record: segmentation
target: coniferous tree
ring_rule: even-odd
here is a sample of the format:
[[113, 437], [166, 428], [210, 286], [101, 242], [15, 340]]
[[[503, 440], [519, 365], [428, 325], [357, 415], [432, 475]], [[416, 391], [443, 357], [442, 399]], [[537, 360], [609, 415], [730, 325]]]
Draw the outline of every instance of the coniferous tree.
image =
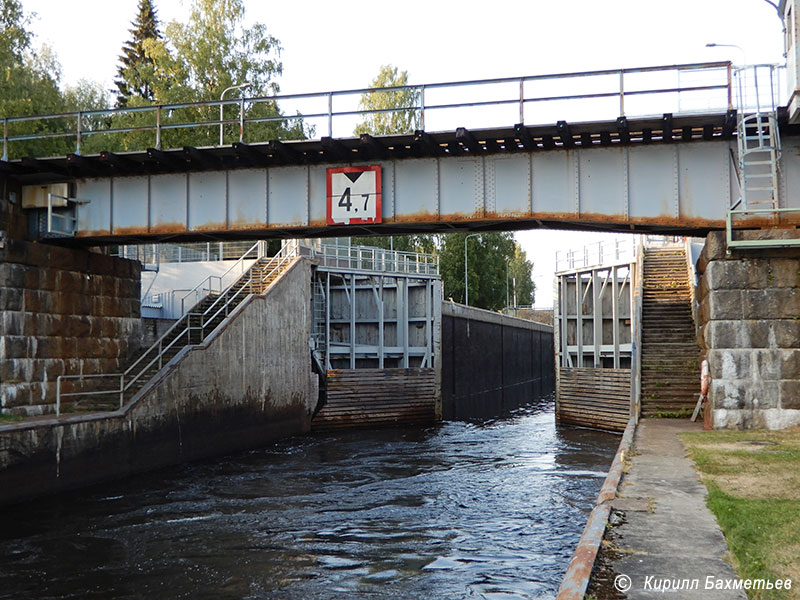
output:
[[132, 38], [123, 45], [118, 68], [118, 77], [114, 82], [117, 88], [117, 106], [122, 107], [126, 106], [131, 97], [137, 97], [150, 101], [154, 100], [154, 95], [152, 87], [153, 59], [146, 53], [144, 42], [149, 39], [158, 40], [162, 38], [160, 31], [156, 10], [151, 0], [139, 0], [137, 18], [131, 23], [133, 28], [129, 30]]

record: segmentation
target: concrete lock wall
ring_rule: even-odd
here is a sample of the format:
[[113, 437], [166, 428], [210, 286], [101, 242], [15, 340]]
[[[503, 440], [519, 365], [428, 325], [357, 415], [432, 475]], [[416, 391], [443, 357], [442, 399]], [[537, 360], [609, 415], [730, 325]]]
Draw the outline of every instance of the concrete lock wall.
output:
[[496, 313], [445, 301], [442, 306], [442, 416], [446, 420], [495, 416], [553, 392], [554, 386], [554, 354], [552, 326], [506, 316]]
[[57, 376], [64, 375], [116, 373], [140, 347], [140, 263], [91, 252], [17, 240], [6, 240], [0, 250], [0, 391], [0, 409], [7, 414], [32, 415], [47, 414], [54, 411]]
[[309, 430], [312, 411], [317, 401], [317, 380], [311, 369], [309, 342], [311, 318], [310, 299], [311, 267], [303, 258], [282, 275], [265, 295], [247, 299], [232, 313], [233, 317], [201, 345], [185, 348], [169, 363], [125, 410], [104, 414], [63, 416], [35, 422], [23, 422], [0, 425], [0, 505], [167, 465], [257, 447], [277, 438]]
[[[711, 411], [711, 423], [714, 428], [760, 428], [777, 429], [800, 425], [800, 249], [734, 250], [727, 255], [724, 232], [714, 232], [707, 237], [706, 244], [698, 262], [699, 342], [707, 356], [711, 378], [708, 400]], [[746, 236], [765, 235], [760, 232], [740, 232]], [[784, 233], [778, 230], [771, 235]]]

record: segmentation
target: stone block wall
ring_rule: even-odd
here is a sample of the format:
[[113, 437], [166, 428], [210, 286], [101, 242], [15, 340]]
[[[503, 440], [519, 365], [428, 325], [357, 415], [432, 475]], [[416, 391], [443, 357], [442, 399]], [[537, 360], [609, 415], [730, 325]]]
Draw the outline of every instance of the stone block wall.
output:
[[726, 253], [725, 232], [714, 232], [709, 235], [697, 266], [699, 281], [697, 295], [699, 322], [699, 342], [708, 359], [710, 371], [709, 405], [711, 409], [711, 423], [714, 428], [759, 428], [778, 429], [800, 425], [800, 252], [794, 249], [736, 250]]
[[58, 375], [115, 373], [140, 349], [140, 263], [86, 251], [11, 239], [0, 250], [0, 412], [27, 415], [45, 414], [53, 411]]

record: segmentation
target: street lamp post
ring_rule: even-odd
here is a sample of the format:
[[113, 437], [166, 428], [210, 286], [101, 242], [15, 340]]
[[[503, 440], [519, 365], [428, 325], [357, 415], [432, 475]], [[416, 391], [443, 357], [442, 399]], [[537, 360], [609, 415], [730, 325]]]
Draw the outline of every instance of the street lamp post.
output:
[[243, 89], [251, 86], [251, 82], [245, 82], [245, 83], [228, 87], [229, 88], [224, 89], [220, 96], [219, 117], [220, 122], [219, 129], [219, 145], [222, 146], [224, 142], [223, 137], [223, 106], [222, 101], [225, 94], [229, 91], [236, 89]]
[[739, 46], [735, 44], [706, 43], [706, 47], [710, 48], [719, 47], [723, 47], [734, 48], [740, 51], [742, 55], [742, 66], [747, 66], [746, 54], [744, 50]]
[[468, 263], [467, 242], [469, 238], [478, 236], [481, 234], [469, 234], [465, 237], [464, 244], [465, 270], [465, 305], [469, 306], [468, 295]]

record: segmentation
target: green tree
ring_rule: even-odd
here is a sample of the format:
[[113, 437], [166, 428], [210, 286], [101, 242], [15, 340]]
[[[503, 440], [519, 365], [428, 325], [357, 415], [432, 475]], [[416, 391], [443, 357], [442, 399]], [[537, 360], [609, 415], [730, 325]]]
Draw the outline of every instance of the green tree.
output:
[[[524, 252], [514, 240], [513, 233], [494, 233], [482, 233], [466, 241], [469, 264], [468, 280], [470, 305], [491, 310], [498, 310], [506, 306], [506, 265], [509, 260], [509, 277], [517, 277], [517, 304], [531, 304], [533, 299], [533, 284], [531, 280], [532, 265], [526, 258]], [[464, 253], [466, 234], [449, 234], [442, 237], [440, 249], [440, 270], [444, 284], [444, 296], [458, 302], [465, 303], [465, 269]]]
[[[364, 111], [388, 111], [386, 112], [373, 112], [365, 115], [362, 122], [358, 124], [355, 130], [356, 135], [367, 133], [374, 135], [381, 135], [400, 134], [412, 132], [420, 128], [420, 116], [417, 107], [419, 103], [419, 91], [413, 87], [397, 90], [369, 92], [363, 94], [360, 101], [360, 108]], [[383, 65], [375, 79], [370, 84], [369, 88], [379, 88], [408, 86], [408, 71], [399, 71], [397, 67], [390, 65]]]
[[[38, 114], [63, 112], [63, 100], [59, 87], [61, 68], [53, 52], [46, 46], [36, 51], [31, 44], [32, 36], [28, 29], [31, 17], [25, 14], [19, 0], [0, 0], [0, 98], [0, 117], [26, 116]], [[9, 158], [18, 158], [22, 156], [65, 153], [74, 141], [67, 138], [53, 138], [45, 140], [31, 140], [14, 142], [9, 149]], [[72, 131], [69, 119], [53, 119], [46, 121], [11, 122], [9, 126], [9, 136]]]
[[[241, 93], [251, 97], [272, 95], [280, 90], [275, 78], [282, 73], [279, 41], [267, 32], [266, 26], [260, 22], [245, 27], [245, 8], [243, 0], [193, 0], [187, 23], [173, 21], [167, 24], [163, 38], [147, 38], [142, 43], [149, 70], [144, 75], [149, 82], [154, 104], [173, 104], [217, 100], [225, 89], [231, 86], [249, 83], [249, 87]], [[162, 125], [191, 122], [207, 122], [206, 126], [165, 130], [162, 136], [162, 147], [201, 146], [217, 145], [219, 138], [219, 106], [201, 107], [190, 106], [171, 110], [162, 115]], [[308, 133], [301, 119], [282, 116], [276, 101], [262, 101], [245, 105], [245, 118], [262, 120], [246, 126], [246, 141], [266, 141], [272, 139], [303, 139]], [[152, 126], [155, 121], [154, 112], [131, 112], [115, 117], [115, 127]], [[124, 136], [122, 143], [125, 150], [141, 150], [154, 145], [153, 132], [132, 132]], [[239, 128], [228, 124], [225, 128], [225, 143], [238, 141]], [[224, 120], [236, 120], [239, 115], [239, 106], [231, 104], [224, 107]], [[133, 108], [150, 104], [146, 99], [131, 97], [128, 107]], [[236, 99], [230, 93], [225, 99]]]
[[139, 0], [136, 19], [130, 23], [134, 27], [129, 30], [132, 38], [123, 45], [117, 72], [117, 78], [114, 82], [117, 92], [116, 106], [125, 107], [132, 96], [152, 101], [156, 98], [152, 89], [152, 80], [154, 76], [153, 60], [145, 51], [145, 41], [163, 39], [159, 30], [159, 22], [152, 0]]

